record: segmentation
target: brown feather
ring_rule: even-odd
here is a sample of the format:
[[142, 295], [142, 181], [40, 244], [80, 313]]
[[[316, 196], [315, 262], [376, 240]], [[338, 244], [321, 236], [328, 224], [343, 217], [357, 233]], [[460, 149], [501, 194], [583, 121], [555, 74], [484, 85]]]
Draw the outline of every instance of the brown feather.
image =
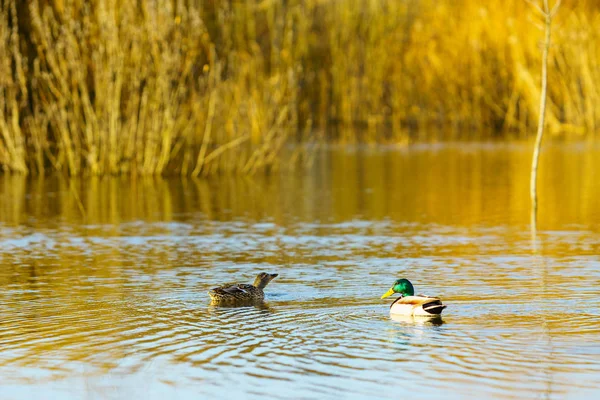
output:
[[249, 304], [261, 302], [264, 300], [264, 295], [263, 288], [273, 279], [278, 275], [274, 274], [261, 273], [257, 277], [254, 285], [237, 283], [224, 285], [211, 289], [208, 293], [213, 304]]

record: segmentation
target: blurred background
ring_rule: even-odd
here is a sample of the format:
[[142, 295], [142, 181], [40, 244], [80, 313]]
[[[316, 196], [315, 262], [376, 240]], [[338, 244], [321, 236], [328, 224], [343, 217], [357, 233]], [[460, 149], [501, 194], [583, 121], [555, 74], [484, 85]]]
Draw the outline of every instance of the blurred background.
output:
[[[483, 3], [469, 0], [346, 0], [227, 1], [211, 0], [2, 0], [0, 11], [0, 163], [5, 170], [38, 173], [55, 169], [71, 174], [158, 174], [207, 175], [220, 171], [241, 171], [245, 174], [280, 166], [285, 145], [300, 145], [285, 164], [295, 165], [311, 159], [315, 144], [324, 143], [404, 144], [419, 141], [510, 139], [530, 138], [535, 131], [539, 111], [542, 17], [526, 0], [491, 0]], [[600, 5], [594, 0], [564, 1], [555, 18], [549, 64], [549, 94], [547, 127], [550, 137], [565, 139], [595, 138], [600, 118], [598, 104]]]

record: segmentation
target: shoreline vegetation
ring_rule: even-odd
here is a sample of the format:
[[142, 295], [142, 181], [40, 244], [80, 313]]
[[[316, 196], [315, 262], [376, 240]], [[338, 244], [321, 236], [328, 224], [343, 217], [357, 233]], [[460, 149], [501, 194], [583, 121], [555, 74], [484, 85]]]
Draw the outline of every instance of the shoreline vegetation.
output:
[[[5, 172], [41, 174], [56, 171], [70, 175], [163, 174], [198, 176], [225, 173], [250, 174], [275, 168], [284, 163], [308, 163], [317, 143], [405, 143], [421, 140], [461, 140], [533, 137], [539, 114], [542, 31], [536, 25], [535, 12], [525, 0], [491, 0], [485, 3], [465, 0], [293, 0], [281, 1], [259, 0], [0, 0], [0, 165]], [[595, 137], [600, 123], [600, 67], [600, 8], [594, 1], [564, 1], [553, 29], [553, 42], [549, 57], [549, 83], [546, 115], [548, 135], [562, 137]], [[302, 145], [291, 157], [281, 150], [289, 143]]]

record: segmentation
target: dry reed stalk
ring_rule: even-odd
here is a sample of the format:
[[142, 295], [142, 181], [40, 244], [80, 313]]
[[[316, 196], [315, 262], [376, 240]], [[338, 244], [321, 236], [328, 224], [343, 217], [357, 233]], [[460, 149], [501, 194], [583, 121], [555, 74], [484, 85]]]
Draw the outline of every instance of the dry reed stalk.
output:
[[[208, 151], [232, 143], [242, 143], [234, 138], [221, 141], [221, 135], [211, 138], [217, 100], [224, 91], [245, 89], [243, 85], [224, 82], [221, 69], [215, 67], [216, 51], [205, 55], [201, 49], [214, 48], [202, 22], [200, 10], [177, 6], [179, 14], [172, 18], [174, 10], [172, 1], [143, 2], [141, 16], [133, 5], [101, 2], [85, 8], [82, 3], [74, 2], [64, 7], [64, 15], [59, 16], [63, 26], [57, 33], [51, 28], [59, 26], [51, 9], [41, 10], [32, 4], [34, 39], [41, 51], [42, 68], [37, 77], [46, 87], [39, 91], [45, 95], [39, 102], [46, 115], [51, 115], [51, 129], [58, 139], [55, 168], [64, 168], [71, 174], [79, 173], [82, 164], [92, 174], [112, 174], [130, 171], [145, 174], [161, 174], [170, 164], [182, 163], [178, 168], [187, 173], [191, 154], [189, 149], [202, 142], [192, 175], [200, 173]], [[197, 79], [198, 64], [204, 64], [203, 59], [212, 62], [210, 77]], [[241, 84], [249, 74], [243, 67], [238, 72], [232, 64], [228, 70]], [[208, 98], [208, 111], [197, 108], [191, 99]], [[247, 88], [260, 96], [269, 96], [266, 91]], [[253, 74], [260, 77], [265, 72], [254, 69]], [[258, 85], [266, 85], [266, 78], [261, 78]], [[201, 125], [205, 128], [200, 132], [193, 128]], [[180, 152], [181, 146], [187, 146], [188, 151]], [[234, 98], [242, 99], [244, 95], [235, 94]], [[210, 160], [217, 159], [218, 152]]]
[[26, 84], [25, 69], [24, 61], [19, 49], [19, 34], [15, 1], [5, 1], [0, 4], [0, 140], [0, 162], [6, 171], [12, 171], [26, 174], [29, 170], [26, 164], [25, 151], [25, 139], [20, 123], [20, 104], [28, 95]]

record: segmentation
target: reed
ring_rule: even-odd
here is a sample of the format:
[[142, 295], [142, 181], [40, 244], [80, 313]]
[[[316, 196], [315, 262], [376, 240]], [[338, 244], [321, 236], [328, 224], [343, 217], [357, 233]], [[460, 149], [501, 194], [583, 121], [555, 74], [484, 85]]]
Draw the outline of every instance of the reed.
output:
[[[202, 176], [218, 173], [254, 173], [271, 170], [283, 162], [310, 162], [312, 150], [321, 140], [375, 143], [433, 139], [483, 139], [495, 136], [528, 136], [537, 123], [540, 92], [539, 78], [541, 33], [532, 22], [534, 13], [523, 0], [477, 2], [466, 0], [395, 1], [391, 0], [289, 0], [285, 2], [250, 0], [93, 0], [0, 0], [0, 163], [5, 171], [42, 173], [59, 170], [68, 174], [175, 174]], [[547, 118], [549, 134], [574, 137], [597, 134], [600, 112], [595, 105], [598, 99], [600, 10], [592, 0], [566, 3], [556, 25], [549, 65], [550, 80], [557, 83], [548, 89]], [[287, 143], [308, 144], [291, 157], [282, 156]]]
[[[4, 169], [23, 173], [27, 171], [26, 163], [25, 134], [21, 128], [21, 108], [20, 104], [27, 96], [27, 88], [24, 62], [19, 49], [19, 33], [15, 23], [17, 16], [15, 2], [1, 3], [0, 14], [0, 132], [1, 136], [0, 145], [0, 163]], [[12, 23], [12, 28], [9, 24], [10, 19]]]

